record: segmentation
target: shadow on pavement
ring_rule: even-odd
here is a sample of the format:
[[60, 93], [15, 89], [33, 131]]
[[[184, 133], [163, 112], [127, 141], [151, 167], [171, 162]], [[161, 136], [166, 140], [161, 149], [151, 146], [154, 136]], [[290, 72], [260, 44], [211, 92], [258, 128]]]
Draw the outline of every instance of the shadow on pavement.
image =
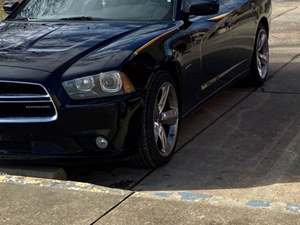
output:
[[[196, 112], [184, 120], [178, 145], [178, 151], [171, 162], [164, 167], [154, 171], [136, 169], [127, 167], [107, 168], [88, 170], [82, 173], [70, 174], [71, 179], [90, 182], [101, 185], [113, 187], [146, 191], [205, 190], [248, 188], [264, 186], [282, 183], [296, 183], [300, 181], [300, 122], [300, 95], [286, 93], [294, 83], [294, 78], [298, 76], [297, 71], [289, 71], [290, 68], [300, 68], [300, 64], [293, 62], [270, 80], [265, 87], [254, 92], [251, 88], [242, 88], [235, 86], [226, 90], [209, 101]], [[276, 93], [279, 86], [281, 93]], [[293, 187], [289, 190], [293, 193]]]

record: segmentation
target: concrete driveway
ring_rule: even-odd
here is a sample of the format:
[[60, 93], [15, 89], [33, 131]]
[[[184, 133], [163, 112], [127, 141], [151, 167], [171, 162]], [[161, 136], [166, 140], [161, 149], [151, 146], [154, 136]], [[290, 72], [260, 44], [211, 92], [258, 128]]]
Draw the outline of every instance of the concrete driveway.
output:
[[[81, 168], [67, 172], [67, 179], [113, 188], [125, 189], [125, 191], [105, 188], [88, 184], [13, 177], [8, 176], [0, 178], [1, 203], [0, 214], [0, 224], [165, 224], [300, 224], [300, 1], [280, 1], [273, 1], [274, 6], [272, 20], [271, 45], [271, 78], [264, 87], [257, 89], [235, 86], [227, 89], [211, 100], [183, 122], [182, 133], [174, 159], [165, 167], [155, 170], [139, 170], [127, 167]], [[32, 175], [51, 177], [51, 171], [40, 168], [44, 171], [30, 171]], [[63, 178], [61, 171], [54, 168], [52, 174], [59, 174]], [[7, 168], [3, 171], [14, 174], [16, 170]]]

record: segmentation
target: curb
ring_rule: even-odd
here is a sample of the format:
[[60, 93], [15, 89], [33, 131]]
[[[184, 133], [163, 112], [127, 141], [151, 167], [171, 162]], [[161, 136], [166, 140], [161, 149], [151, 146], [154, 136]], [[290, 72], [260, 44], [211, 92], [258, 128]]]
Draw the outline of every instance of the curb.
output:
[[286, 213], [300, 215], [300, 203], [292, 203], [274, 202], [262, 199], [244, 200], [238, 200], [226, 198], [219, 196], [215, 196], [200, 192], [186, 191], [154, 191], [152, 192], [135, 192], [133, 197], [138, 197], [151, 199], [171, 201], [175, 201], [189, 203], [203, 203], [205, 202], [212, 205], [219, 206], [227, 206], [231, 207], [234, 206], [239, 207], [243, 207], [255, 209], [270, 210], [275, 211], [281, 213]]
[[124, 198], [131, 197], [167, 201], [175, 201], [192, 204], [201, 203], [206, 203], [217, 206], [244, 207], [255, 209], [270, 210], [282, 213], [300, 215], [300, 203], [290, 203], [274, 202], [262, 199], [242, 200], [237, 200], [226, 198], [219, 196], [215, 196], [200, 192], [186, 191], [140, 191], [138, 192], [105, 187], [86, 183], [70, 181], [55, 180], [49, 179], [17, 176], [5, 175], [0, 175], [0, 184], [25, 185], [29, 185], [44, 188], [49, 188], [61, 190], [74, 191], [97, 193], [124, 196]]
[[49, 188], [65, 190], [87, 192], [98, 193], [127, 196], [133, 192], [129, 191], [118, 189], [109, 188], [92, 184], [79, 182], [57, 180], [40, 178], [26, 177], [19, 176], [5, 175], [0, 175], [0, 185], [2, 184], [25, 185], [30, 185], [39, 187], [44, 188]]

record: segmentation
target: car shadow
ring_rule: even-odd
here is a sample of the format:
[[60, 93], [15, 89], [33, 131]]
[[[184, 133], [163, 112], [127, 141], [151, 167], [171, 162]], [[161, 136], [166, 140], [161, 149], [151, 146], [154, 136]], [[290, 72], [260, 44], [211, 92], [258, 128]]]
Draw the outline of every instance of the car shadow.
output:
[[[300, 181], [300, 153], [299, 148], [300, 140], [300, 85], [298, 94], [286, 94], [283, 88], [290, 89], [287, 81], [284, 88], [280, 86], [280, 78], [294, 80], [293, 74], [286, 75], [284, 70], [274, 76], [263, 88], [255, 89], [245, 86], [234, 85], [214, 97], [188, 117], [183, 120], [177, 151], [172, 160], [165, 166], [156, 170], [146, 170], [131, 168], [127, 165], [115, 165], [101, 169], [95, 167], [76, 174], [70, 172], [70, 179], [87, 182], [110, 187], [147, 191], [201, 190], [247, 188], [265, 186], [280, 183], [295, 183]], [[276, 87], [281, 87], [281, 93], [276, 93]], [[286, 70], [291, 67], [300, 66], [292, 63]]]

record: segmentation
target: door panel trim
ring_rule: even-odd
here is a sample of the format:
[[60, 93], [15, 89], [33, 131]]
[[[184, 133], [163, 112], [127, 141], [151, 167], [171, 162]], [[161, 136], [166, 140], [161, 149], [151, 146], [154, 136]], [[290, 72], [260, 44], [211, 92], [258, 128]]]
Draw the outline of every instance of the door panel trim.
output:
[[249, 60], [247, 59], [245, 59], [240, 62], [236, 64], [232, 67], [222, 73], [218, 75], [201, 85], [201, 90], [203, 91], [205, 90], [217, 82], [232, 71], [237, 68]]

